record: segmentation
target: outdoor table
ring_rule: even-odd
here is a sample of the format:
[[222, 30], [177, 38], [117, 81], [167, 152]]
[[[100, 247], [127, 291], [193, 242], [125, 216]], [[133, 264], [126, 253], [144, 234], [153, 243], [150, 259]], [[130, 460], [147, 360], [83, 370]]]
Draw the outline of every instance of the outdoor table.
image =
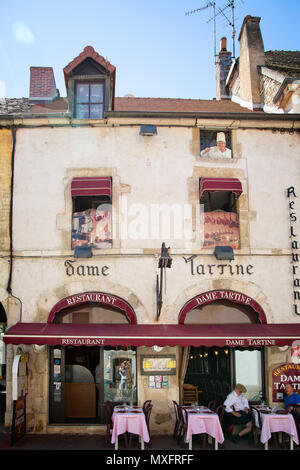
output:
[[146, 422], [145, 415], [141, 407], [115, 407], [112, 417], [113, 425], [112, 435], [111, 442], [113, 445], [115, 442], [115, 450], [118, 450], [118, 436], [127, 432], [139, 435], [141, 443], [141, 449], [144, 450], [144, 442], [149, 442], [150, 440], [149, 434]]
[[291, 414], [279, 414], [274, 411], [264, 411], [260, 410], [260, 413], [262, 425], [260, 440], [265, 446], [265, 450], [268, 450], [268, 442], [271, 437], [271, 432], [283, 432], [287, 433], [290, 437], [290, 449], [293, 450], [293, 441], [298, 445], [299, 444], [297, 431], [294, 419]]
[[215, 450], [219, 449], [218, 448], [218, 443], [222, 444], [224, 441], [224, 437], [219, 418], [218, 414], [215, 413], [205, 407], [197, 407], [196, 409], [185, 407], [187, 414], [188, 421], [187, 425], [186, 442], [189, 443], [189, 450], [192, 450], [192, 438], [193, 434], [207, 434], [211, 436], [215, 439]]

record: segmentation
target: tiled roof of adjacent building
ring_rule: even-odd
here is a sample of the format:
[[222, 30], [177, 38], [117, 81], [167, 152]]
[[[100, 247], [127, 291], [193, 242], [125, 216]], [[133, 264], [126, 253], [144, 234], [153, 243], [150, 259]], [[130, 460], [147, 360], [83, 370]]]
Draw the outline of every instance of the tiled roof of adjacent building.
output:
[[[129, 112], [186, 113], [252, 113], [254, 112], [229, 100], [212, 100], [190, 99], [164, 98], [121, 97], [116, 97], [114, 111]], [[32, 104], [27, 98], [8, 98], [0, 101], [0, 114], [31, 114], [35, 115], [46, 114], [62, 114], [68, 112], [68, 99], [60, 97], [48, 102]]]
[[289, 51], [275, 50], [265, 51], [266, 65], [267, 67], [271, 68], [283, 73], [285, 75], [292, 76], [297, 77], [295, 76], [300, 76], [300, 51]]
[[0, 114], [21, 114], [28, 113], [30, 112], [30, 108], [29, 99], [27, 98], [1, 98], [0, 101]]
[[240, 112], [251, 113], [251, 110], [241, 107], [240, 105], [229, 100], [212, 100], [190, 99], [168, 98], [151, 98], [129, 97], [117, 97], [115, 100], [115, 111], [129, 111], [162, 112], [187, 112], [202, 113], [200, 112], [209, 113], [235, 113]]

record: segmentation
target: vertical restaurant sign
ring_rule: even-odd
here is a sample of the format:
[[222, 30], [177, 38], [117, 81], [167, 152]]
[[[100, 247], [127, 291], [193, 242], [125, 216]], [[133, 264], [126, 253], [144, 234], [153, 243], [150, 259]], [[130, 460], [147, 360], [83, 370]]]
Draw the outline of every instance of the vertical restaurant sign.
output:
[[272, 384], [273, 398], [273, 402], [283, 402], [284, 398], [285, 383], [290, 383], [293, 387], [295, 392], [300, 395], [300, 364], [286, 363], [288, 364], [283, 364], [275, 368], [272, 373]]
[[295, 209], [294, 207], [295, 203], [295, 198], [297, 198], [294, 187], [292, 186], [287, 189], [287, 196], [289, 200], [289, 206], [290, 228], [290, 232], [292, 255], [293, 283], [294, 305], [294, 313], [300, 316], [300, 289], [296, 289], [300, 287], [300, 271], [298, 274], [299, 265], [298, 267], [299, 260], [297, 235], [294, 224], [297, 220]]
[[14, 359], [12, 371], [13, 379], [13, 417], [11, 435], [11, 446], [20, 439], [26, 434], [26, 397], [28, 389], [28, 366], [29, 354], [17, 354]]

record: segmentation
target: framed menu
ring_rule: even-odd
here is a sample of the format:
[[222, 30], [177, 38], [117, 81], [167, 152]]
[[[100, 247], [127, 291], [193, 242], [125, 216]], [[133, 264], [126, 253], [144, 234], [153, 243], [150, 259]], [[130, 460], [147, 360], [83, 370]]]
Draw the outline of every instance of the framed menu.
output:
[[150, 355], [141, 355], [141, 375], [157, 376], [176, 375], [176, 355], [168, 354], [170, 355], [156, 355], [158, 356]]

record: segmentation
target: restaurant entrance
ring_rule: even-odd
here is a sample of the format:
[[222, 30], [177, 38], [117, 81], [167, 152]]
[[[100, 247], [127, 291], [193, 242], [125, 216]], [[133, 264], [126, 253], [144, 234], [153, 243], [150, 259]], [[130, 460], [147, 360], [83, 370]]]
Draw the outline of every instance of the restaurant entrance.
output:
[[136, 352], [134, 348], [122, 347], [75, 347], [71, 346], [65, 347], [51, 347], [50, 368], [50, 422], [64, 424], [99, 424], [105, 422], [104, 403], [109, 400], [115, 403], [125, 402], [135, 404], [137, 399], [136, 374]]

